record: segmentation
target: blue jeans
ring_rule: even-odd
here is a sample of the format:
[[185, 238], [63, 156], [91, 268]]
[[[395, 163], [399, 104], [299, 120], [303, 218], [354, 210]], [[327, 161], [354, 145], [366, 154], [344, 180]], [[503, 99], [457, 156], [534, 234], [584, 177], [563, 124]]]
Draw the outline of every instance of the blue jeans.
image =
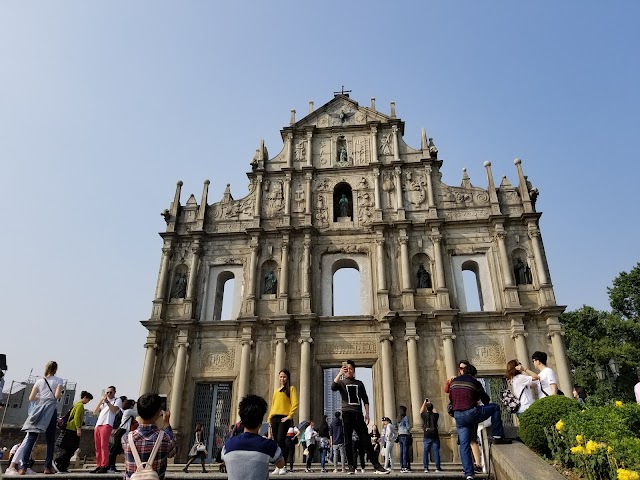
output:
[[439, 437], [437, 438], [424, 438], [423, 445], [423, 465], [424, 469], [428, 469], [429, 463], [428, 458], [429, 454], [430, 449], [432, 453], [432, 458], [435, 464], [437, 470], [441, 470], [440, 455], [440, 441]]
[[400, 461], [402, 469], [409, 469], [409, 446], [410, 436], [405, 434], [399, 435], [400, 451]]
[[325, 464], [328, 452], [329, 452], [329, 450], [325, 448], [321, 448], [320, 451], [320, 457], [321, 469], [325, 470]]
[[460, 445], [460, 454], [465, 476], [474, 476], [473, 459], [470, 444], [472, 438], [475, 438], [476, 434], [474, 430], [479, 423], [491, 417], [492, 432], [495, 437], [503, 437], [504, 433], [499, 406], [493, 402], [489, 404], [475, 407], [464, 411], [455, 411], [454, 416], [458, 433]]
[[[45, 436], [47, 447], [46, 451], [45, 466], [47, 468], [52, 468], [52, 463], [54, 454], [56, 435], [56, 428], [57, 414], [54, 409], [49, 424], [45, 432]], [[39, 434], [36, 432], [29, 432], [27, 435], [27, 440], [23, 449], [23, 456], [18, 467], [25, 469], [27, 468], [31, 456], [32, 450], [35, 444]]]

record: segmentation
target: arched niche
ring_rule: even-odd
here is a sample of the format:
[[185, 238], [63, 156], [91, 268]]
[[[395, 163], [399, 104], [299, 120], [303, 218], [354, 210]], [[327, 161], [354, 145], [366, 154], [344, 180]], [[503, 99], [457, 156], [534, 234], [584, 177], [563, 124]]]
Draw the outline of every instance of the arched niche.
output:
[[[222, 320], [228, 320], [237, 319], [240, 313], [243, 291], [243, 269], [242, 265], [214, 265], [208, 264], [205, 276], [204, 292], [200, 319], [201, 321]], [[230, 312], [227, 318], [223, 318], [223, 312]], [[231, 309], [226, 308], [230, 303]]]
[[433, 278], [431, 266], [431, 261], [428, 255], [424, 253], [418, 253], [412, 257], [412, 281], [415, 289], [433, 289]]
[[530, 285], [533, 283], [532, 272], [528, 262], [526, 250], [519, 248], [513, 250], [511, 257], [514, 279], [516, 285]]
[[184, 299], [186, 296], [187, 287], [188, 283], [188, 267], [184, 264], [180, 264], [174, 268], [171, 278], [170, 283], [170, 299]]
[[333, 211], [334, 213], [333, 217], [334, 222], [344, 222], [353, 221], [353, 197], [352, 188], [347, 182], [340, 182], [334, 187], [333, 196]]
[[278, 291], [278, 264], [273, 260], [267, 260], [262, 265], [260, 271], [260, 291], [262, 298], [276, 298]]
[[473, 254], [471, 255], [455, 255], [451, 257], [451, 268], [455, 297], [455, 303], [461, 312], [468, 312], [464, 279], [463, 272], [470, 272], [475, 276], [473, 288], [468, 288], [470, 294], [475, 295], [477, 293], [482, 311], [495, 311], [495, 300], [493, 294], [492, 281], [487, 259], [486, 255], [482, 254]]

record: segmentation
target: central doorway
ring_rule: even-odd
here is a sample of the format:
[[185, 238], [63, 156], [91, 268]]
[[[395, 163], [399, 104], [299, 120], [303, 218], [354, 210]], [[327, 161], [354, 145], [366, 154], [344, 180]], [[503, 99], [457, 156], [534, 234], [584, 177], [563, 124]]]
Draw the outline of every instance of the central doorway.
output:
[[[341, 410], [341, 398], [339, 392], [335, 392], [331, 390], [332, 381], [340, 371], [340, 367], [323, 368], [323, 414], [327, 415], [329, 424], [335, 418], [334, 413]], [[356, 379], [363, 381], [369, 401], [370, 424], [374, 423], [378, 424], [375, 418], [374, 391], [373, 392], [372, 373], [373, 369], [370, 367], [359, 367], [356, 361]]]
[[[210, 462], [215, 461], [224, 444], [225, 439], [228, 432], [231, 421], [231, 413], [232, 383], [210, 383], [197, 383], [196, 386], [194, 404], [194, 412], [191, 433], [191, 438], [194, 439], [196, 424], [202, 424], [207, 450], [206, 462]], [[190, 445], [194, 442], [192, 439]]]

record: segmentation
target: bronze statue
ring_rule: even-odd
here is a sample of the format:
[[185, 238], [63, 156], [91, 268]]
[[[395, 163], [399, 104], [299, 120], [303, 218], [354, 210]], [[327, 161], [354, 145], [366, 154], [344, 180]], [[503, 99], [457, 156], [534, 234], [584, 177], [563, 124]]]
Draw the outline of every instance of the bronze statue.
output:
[[532, 278], [531, 271], [528, 265], [524, 263], [519, 257], [514, 267], [514, 273], [516, 285], [532, 284]]
[[264, 294], [276, 294], [277, 280], [277, 279], [273, 271], [274, 270], [270, 270], [266, 276], [265, 278], [264, 285]]
[[187, 282], [187, 277], [186, 272], [180, 272], [176, 274], [172, 291], [171, 298], [185, 298], [186, 294]]
[[429, 273], [425, 268], [423, 264], [420, 264], [417, 273], [417, 288], [431, 288], [432, 286], [430, 275]]
[[349, 201], [345, 194], [342, 194], [342, 196], [339, 201], [339, 216], [342, 217], [349, 217]]

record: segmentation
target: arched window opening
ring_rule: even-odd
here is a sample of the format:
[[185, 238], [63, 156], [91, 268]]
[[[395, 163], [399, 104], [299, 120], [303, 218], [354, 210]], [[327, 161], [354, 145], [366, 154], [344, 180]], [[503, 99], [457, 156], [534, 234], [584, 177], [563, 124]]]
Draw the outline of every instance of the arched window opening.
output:
[[342, 316], [363, 315], [360, 286], [360, 273], [356, 261], [344, 259], [334, 264], [334, 270], [332, 280], [332, 316]]
[[334, 218], [334, 222], [348, 222], [353, 220], [353, 196], [351, 187], [347, 182], [342, 182], [337, 184], [334, 190], [333, 196]]
[[480, 280], [478, 264], [472, 261], [468, 261], [462, 264], [462, 272], [464, 288], [464, 295], [466, 303], [466, 312], [479, 311], [484, 311], [484, 307]]
[[235, 278], [232, 272], [222, 272], [218, 277], [216, 288], [215, 304], [214, 309], [214, 320], [224, 320], [232, 318], [233, 299], [235, 286]]

